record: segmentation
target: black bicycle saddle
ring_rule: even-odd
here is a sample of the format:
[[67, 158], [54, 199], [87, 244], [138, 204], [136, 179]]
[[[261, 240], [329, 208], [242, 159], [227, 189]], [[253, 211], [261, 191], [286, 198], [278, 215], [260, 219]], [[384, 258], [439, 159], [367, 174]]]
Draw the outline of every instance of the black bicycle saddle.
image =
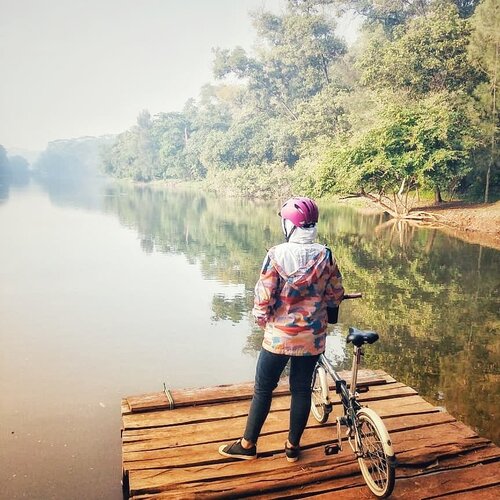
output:
[[347, 343], [352, 342], [354, 346], [360, 347], [364, 344], [372, 344], [378, 340], [380, 336], [376, 332], [370, 331], [364, 331], [357, 329], [353, 327], [349, 327], [349, 332], [347, 336]]

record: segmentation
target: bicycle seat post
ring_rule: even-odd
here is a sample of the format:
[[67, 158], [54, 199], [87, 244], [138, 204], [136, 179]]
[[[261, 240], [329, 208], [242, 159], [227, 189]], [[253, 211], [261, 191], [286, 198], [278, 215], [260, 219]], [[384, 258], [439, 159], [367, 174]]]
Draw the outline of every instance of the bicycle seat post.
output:
[[350, 387], [350, 393], [351, 397], [354, 397], [356, 392], [357, 380], [358, 368], [361, 361], [362, 351], [361, 347], [354, 346], [354, 352], [352, 368], [352, 377]]

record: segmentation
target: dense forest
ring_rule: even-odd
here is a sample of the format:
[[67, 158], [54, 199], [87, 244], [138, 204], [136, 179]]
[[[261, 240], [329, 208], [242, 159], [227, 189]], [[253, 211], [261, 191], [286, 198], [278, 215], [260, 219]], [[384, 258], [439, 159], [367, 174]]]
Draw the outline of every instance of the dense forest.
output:
[[[253, 54], [239, 47], [214, 49], [213, 70], [217, 83], [204, 85], [198, 98], [187, 101], [181, 112], [164, 112], [153, 116], [142, 110], [135, 124], [102, 151], [103, 169], [112, 176], [146, 182], [156, 180], [203, 180], [205, 188], [256, 197], [285, 196], [291, 192], [316, 196], [364, 196], [382, 205], [392, 215], [408, 215], [412, 201], [423, 192], [434, 193], [435, 201], [452, 196], [488, 201], [499, 198], [500, 180], [497, 167], [499, 22], [500, 6], [497, 0], [288, 0], [281, 14], [259, 11], [251, 14], [257, 37]], [[364, 20], [356, 43], [349, 47], [336, 33], [337, 19], [348, 10]]]

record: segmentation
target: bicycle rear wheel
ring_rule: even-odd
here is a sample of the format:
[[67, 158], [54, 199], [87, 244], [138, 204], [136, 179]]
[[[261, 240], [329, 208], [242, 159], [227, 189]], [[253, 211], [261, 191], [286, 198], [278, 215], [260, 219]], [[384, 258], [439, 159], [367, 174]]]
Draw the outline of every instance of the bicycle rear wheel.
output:
[[316, 420], [320, 423], [324, 423], [327, 421], [332, 408], [328, 398], [328, 387], [326, 371], [322, 366], [316, 365], [314, 370], [312, 382], [311, 405], [311, 412]]
[[356, 440], [358, 456], [358, 462], [364, 479], [372, 493], [379, 498], [386, 498], [392, 493], [395, 481], [395, 455], [391, 445], [390, 438], [385, 426], [379, 416], [372, 410], [368, 408], [362, 408], [357, 414], [357, 427]]

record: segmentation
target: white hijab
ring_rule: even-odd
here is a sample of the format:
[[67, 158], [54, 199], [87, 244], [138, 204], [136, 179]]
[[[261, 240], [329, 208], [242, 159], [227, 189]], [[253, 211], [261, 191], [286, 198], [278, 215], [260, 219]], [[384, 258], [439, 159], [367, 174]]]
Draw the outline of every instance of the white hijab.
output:
[[[304, 268], [309, 261], [317, 256], [318, 253], [323, 250], [324, 246], [314, 242], [317, 236], [317, 228], [315, 226], [307, 228], [296, 227], [289, 239], [288, 243], [283, 244], [276, 247], [275, 255], [278, 262], [287, 275], [289, 276]], [[294, 226], [292, 222], [288, 220], [284, 220], [284, 230], [285, 234], [289, 234]]]

